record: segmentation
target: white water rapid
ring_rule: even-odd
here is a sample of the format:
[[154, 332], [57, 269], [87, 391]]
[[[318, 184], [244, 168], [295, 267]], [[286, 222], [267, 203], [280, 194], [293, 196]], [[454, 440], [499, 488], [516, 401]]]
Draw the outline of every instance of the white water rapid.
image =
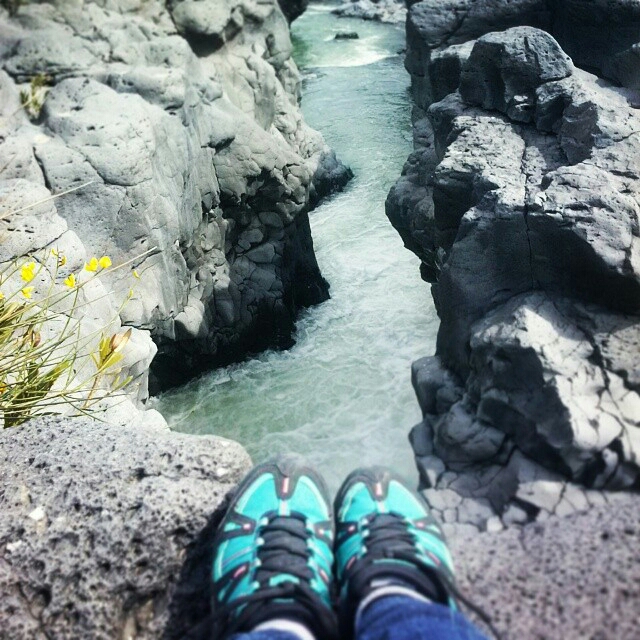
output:
[[[331, 286], [331, 300], [303, 313], [297, 323], [296, 346], [284, 352], [269, 351], [252, 360], [214, 371], [183, 387], [163, 394], [155, 403], [174, 429], [191, 433], [220, 435], [242, 442], [257, 463], [279, 451], [301, 453], [322, 471], [333, 490], [354, 466], [386, 463], [418, 482], [408, 437], [410, 427], [421, 419], [410, 381], [411, 360], [433, 352], [438, 322], [427, 285], [420, 280], [417, 259], [405, 248], [384, 214], [384, 200], [411, 149], [410, 106], [407, 75], [402, 65], [403, 28], [332, 16], [323, 5], [312, 6], [292, 26], [297, 61], [305, 76], [302, 108], [308, 123], [321, 131], [342, 160], [351, 166], [356, 176], [345, 191], [322, 203], [310, 216], [315, 248], [321, 271]], [[358, 40], [333, 40], [338, 31], [358, 31]]]

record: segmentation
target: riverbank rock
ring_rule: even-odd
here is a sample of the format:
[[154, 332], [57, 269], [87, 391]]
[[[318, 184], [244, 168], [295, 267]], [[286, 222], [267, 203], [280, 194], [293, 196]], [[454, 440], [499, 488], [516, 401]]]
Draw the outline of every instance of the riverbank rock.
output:
[[[623, 0], [613, 3], [602, 0], [556, 0], [552, 3], [545, 0], [513, 0], [509, 2], [498, 0], [423, 0], [411, 3], [407, 21], [407, 46], [406, 67], [411, 75], [415, 98], [419, 106], [426, 109], [430, 103], [441, 99], [445, 94], [438, 95], [433, 86], [443, 82], [453, 82], [444, 69], [432, 64], [433, 55], [437, 57], [449, 48], [472, 41], [490, 32], [498, 32], [516, 26], [530, 26], [544, 30], [552, 35], [577, 66], [630, 87], [629, 77], [637, 78], [637, 70], [632, 70], [636, 52], [636, 46], [640, 41], [640, 5], [634, 0]], [[455, 55], [452, 48], [448, 55]]]
[[239, 444], [212, 436], [197, 437], [175, 433], [150, 421], [117, 425], [85, 419], [41, 418], [20, 427], [0, 431], [2, 463], [0, 467], [0, 637], [21, 640], [45, 638], [184, 638], [206, 618], [209, 605], [208, 545], [223, 510], [226, 495], [250, 468], [250, 459]]
[[[483, 22], [473, 15], [486, 3], [479, 3], [452, 33], [446, 2], [427, 21], [429, 3], [422, 2], [424, 50], [430, 53], [417, 82], [413, 153], [387, 201], [387, 213], [409, 248], [420, 257], [423, 278], [430, 282], [440, 321], [436, 355], [414, 363], [413, 382], [425, 418], [411, 436], [427, 497], [445, 521], [488, 531], [592, 508], [602, 489], [638, 489], [640, 485], [640, 400], [637, 371], [640, 346], [640, 112], [634, 108], [633, 89], [616, 87], [576, 67], [549, 32], [522, 25], [499, 33], [478, 34]], [[509, 19], [529, 14], [514, 12], [519, 3], [509, 3]], [[462, 43], [464, 30], [477, 41]]]
[[340, 5], [332, 11], [333, 13], [342, 17], [349, 17], [395, 24], [401, 24], [405, 22], [407, 14], [406, 4], [401, 0], [351, 0]]
[[359, 34], [356, 32], [338, 32], [334, 37], [335, 40], [350, 40], [359, 39]]
[[[153, 365], [155, 389], [183, 381], [201, 370], [234, 360], [268, 346], [288, 346], [297, 310], [328, 298], [328, 286], [317, 269], [307, 214], [319, 198], [345, 184], [351, 172], [337, 160], [320, 135], [305, 124], [298, 107], [300, 78], [293, 60], [287, 22], [277, 2], [194, 2], [187, 0], [166, 4], [155, 0], [151, 2], [60, 4], [20, 3], [14, 16], [3, 10], [1, 22], [2, 157], [7, 159], [0, 180], [23, 178], [54, 193], [91, 183], [55, 202], [55, 209], [89, 254], [110, 255], [116, 264], [129, 261], [141, 278], [134, 282], [130, 269], [120, 269], [104, 277], [117, 308], [134, 283], [134, 294], [120, 314], [124, 323], [150, 331], [160, 351]], [[20, 90], [28, 92], [33, 77], [44, 77], [47, 87], [41, 111], [30, 119], [20, 107]], [[34, 236], [45, 237], [38, 226]]]

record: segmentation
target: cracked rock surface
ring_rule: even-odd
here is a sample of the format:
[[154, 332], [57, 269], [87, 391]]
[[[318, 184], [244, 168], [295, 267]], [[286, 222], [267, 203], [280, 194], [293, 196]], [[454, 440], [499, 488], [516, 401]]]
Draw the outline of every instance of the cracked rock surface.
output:
[[113, 425], [86, 419], [41, 418], [0, 433], [0, 603], [0, 638], [37, 640], [47, 638], [183, 638], [205, 619], [208, 609], [208, 542], [219, 520], [226, 495], [251, 467], [250, 458], [238, 443], [211, 436], [191, 437], [148, 422]]
[[[316, 200], [347, 182], [351, 172], [338, 161], [319, 135], [304, 123], [298, 105], [301, 80], [292, 57], [287, 20], [276, 1], [229, 0], [117, 2], [21, 3], [13, 16], [0, 12], [0, 90], [2, 94], [0, 128], [0, 188], [10, 194], [23, 187], [59, 192], [91, 181], [89, 185], [55, 201], [56, 212], [87, 254], [110, 255], [115, 263], [131, 259], [141, 276], [132, 299], [121, 312], [123, 322], [151, 332], [160, 352], [153, 365], [157, 387], [181, 382], [197, 372], [270, 346], [288, 346], [297, 310], [326, 299], [328, 286], [317, 269], [307, 214]], [[40, 116], [30, 119], [20, 107], [19, 94], [37, 74], [45, 74], [48, 86]], [[132, 285], [131, 273], [126, 268], [105, 277], [117, 307]], [[61, 251], [73, 251], [68, 238], [46, 234], [38, 225], [33, 231], [43, 247], [55, 242]]]
[[[422, 278], [430, 282], [440, 321], [436, 355], [413, 363], [413, 383], [425, 419], [410, 434], [426, 495], [442, 520], [460, 530], [493, 530], [593, 508], [603, 500], [601, 491], [640, 488], [640, 399], [637, 375], [640, 354], [640, 119], [633, 82], [619, 88], [575, 66], [573, 61], [551, 34], [528, 24], [551, 27], [555, 15], [541, 2], [488, 3], [422, 2], [412, 7], [407, 25], [408, 43], [407, 67], [413, 76], [415, 149], [387, 201], [387, 214], [409, 248], [420, 257]], [[618, 13], [608, 13], [607, 29], [615, 29], [625, 15], [634, 24], [634, 12], [623, 2]], [[564, 38], [579, 37], [587, 16], [566, 26]], [[619, 51], [614, 47], [599, 57], [601, 67], [617, 58]], [[499, 33], [485, 31], [519, 24]]]

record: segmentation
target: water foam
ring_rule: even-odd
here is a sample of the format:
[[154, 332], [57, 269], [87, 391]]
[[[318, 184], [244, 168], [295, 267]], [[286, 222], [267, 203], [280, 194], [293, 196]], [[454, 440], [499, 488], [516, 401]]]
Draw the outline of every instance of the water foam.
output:
[[408, 475], [414, 470], [413, 455], [407, 439], [410, 427], [421, 418], [410, 383], [410, 362], [433, 349], [438, 322], [426, 286], [419, 278], [417, 259], [407, 251], [384, 215], [384, 200], [410, 150], [411, 135], [406, 75], [395, 53], [403, 44], [401, 31], [386, 25], [358, 23], [365, 47], [341, 62], [335, 59], [334, 43], [324, 41], [327, 35], [344, 28], [344, 21], [324, 11], [304, 15], [292, 25], [298, 40], [304, 42], [307, 64], [324, 70], [306, 77], [303, 107], [308, 124], [320, 130], [357, 175], [344, 193], [334, 196], [310, 214], [312, 232], [320, 269], [331, 284], [332, 300], [302, 313], [297, 325], [296, 345], [287, 351], [263, 353], [253, 360], [215, 371], [181, 389], [165, 394], [157, 404], [173, 428], [194, 433], [214, 433], [240, 441], [258, 462], [277, 452], [300, 452], [323, 471], [333, 489], [354, 466], [365, 464], [387, 464]]

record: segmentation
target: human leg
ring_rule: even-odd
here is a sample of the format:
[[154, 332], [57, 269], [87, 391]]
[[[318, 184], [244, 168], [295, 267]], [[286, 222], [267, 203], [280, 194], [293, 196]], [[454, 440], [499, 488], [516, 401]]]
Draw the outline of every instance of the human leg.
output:
[[486, 640], [485, 636], [460, 613], [445, 605], [416, 599], [406, 595], [389, 595], [375, 598], [358, 616], [355, 625], [355, 637], [360, 640]]

